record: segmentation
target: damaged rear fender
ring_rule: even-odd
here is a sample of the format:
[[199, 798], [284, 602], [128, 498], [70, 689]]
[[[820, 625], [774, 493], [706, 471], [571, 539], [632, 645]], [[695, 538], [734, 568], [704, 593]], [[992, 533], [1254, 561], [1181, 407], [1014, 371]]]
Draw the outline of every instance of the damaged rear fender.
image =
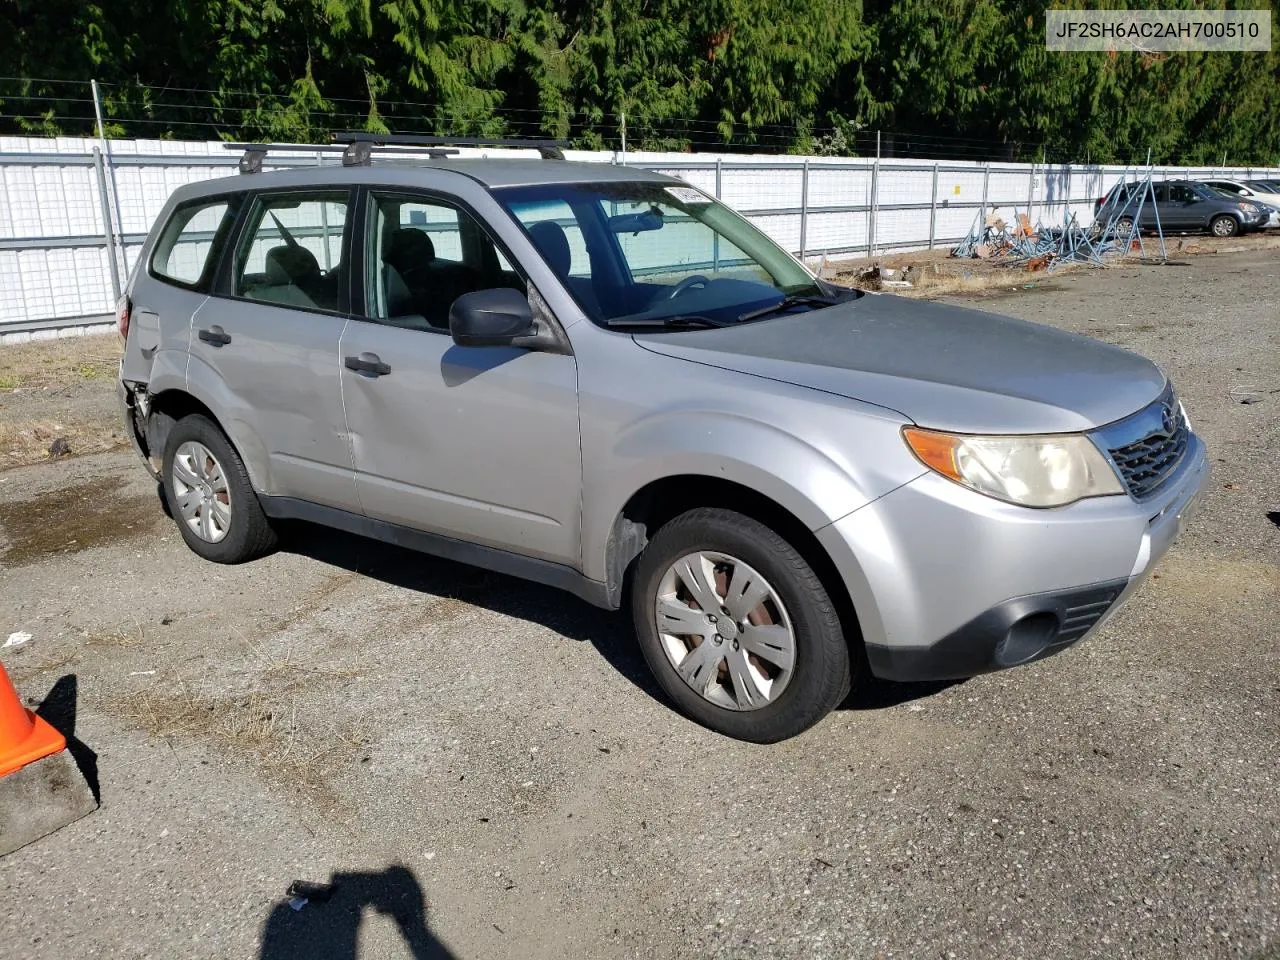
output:
[[[216, 423], [228, 437], [244, 462], [254, 488], [260, 492], [270, 491], [270, 477], [263, 474], [269, 462], [265, 445], [247, 421], [243, 405], [209, 366], [192, 357], [188, 369], [180, 373], [169, 368], [146, 383], [121, 382], [119, 386], [128, 434], [136, 449], [153, 476], [159, 479], [164, 448], [170, 431], [179, 420], [191, 414], [202, 414]], [[154, 370], [162, 370], [158, 362]]]

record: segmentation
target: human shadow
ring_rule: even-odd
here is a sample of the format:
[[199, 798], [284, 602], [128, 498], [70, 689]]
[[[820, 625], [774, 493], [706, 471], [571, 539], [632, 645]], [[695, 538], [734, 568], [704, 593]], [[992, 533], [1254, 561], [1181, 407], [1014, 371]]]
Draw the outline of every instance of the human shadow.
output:
[[[591, 643], [599, 653], [619, 674], [656, 700], [669, 706], [640, 652], [629, 615], [599, 609], [565, 591], [435, 557], [355, 535], [302, 522], [282, 526], [282, 549], [407, 589], [439, 596], [449, 596], [509, 616], [541, 624], [575, 641]], [[854, 686], [838, 709], [859, 710], [885, 709], [936, 694], [960, 681], [928, 683], [893, 683], [873, 677], [861, 648], [854, 652]]]
[[414, 960], [450, 960], [456, 956], [429, 930], [425, 897], [420, 882], [407, 867], [394, 864], [381, 872], [335, 872], [330, 879], [331, 894], [324, 901], [312, 900], [296, 911], [286, 899], [275, 906], [264, 923], [259, 960], [357, 960], [360, 929], [366, 909], [391, 917]]
[[100, 786], [96, 753], [75, 735], [77, 714], [78, 682], [76, 675], [68, 674], [57, 680], [35, 712], [66, 738], [68, 751], [90, 788], [96, 803], [101, 803]]

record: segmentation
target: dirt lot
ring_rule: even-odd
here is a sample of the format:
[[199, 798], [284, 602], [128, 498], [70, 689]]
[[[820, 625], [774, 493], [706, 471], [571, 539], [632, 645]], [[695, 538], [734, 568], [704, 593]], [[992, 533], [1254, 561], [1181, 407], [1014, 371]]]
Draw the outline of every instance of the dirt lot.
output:
[[124, 447], [128, 444], [119, 414], [110, 402], [120, 351], [120, 339], [114, 335], [97, 335], [0, 347], [0, 470], [50, 459], [51, 447], [56, 455], [79, 455]]
[[[1216, 461], [1211, 491], [1184, 536], [1136, 599], [1088, 643], [1038, 665], [940, 688], [860, 683], [844, 708], [798, 740], [767, 748], [727, 741], [684, 721], [657, 697], [624, 622], [559, 593], [315, 529], [291, 531], [285, 551], [252, 565], [226, 569], [201, 562], [184, 547], [130, 450], [96, 453], [0, 471], [0, 638], [24, 629], [35, 638], [0, 654], [18, 687], [94, 752], [102, 809], [0, 863], [0, 942], [12, 957], [400, 957], [1280, 957], [1280, 252], [1271, 250], [1061, 276], [980, 305], [1106, 339], [1152, 356], [1172, 375]], [[76, 376], [57, 388], [69, 409], [114, 425], [110, 378]], [[291, 911], [283, 894], [293, 878], [324, 880], [337, 873], [341, 884], [332, 901]], [[61, 417], [20, 393], [0, 407], [3, 423]]]

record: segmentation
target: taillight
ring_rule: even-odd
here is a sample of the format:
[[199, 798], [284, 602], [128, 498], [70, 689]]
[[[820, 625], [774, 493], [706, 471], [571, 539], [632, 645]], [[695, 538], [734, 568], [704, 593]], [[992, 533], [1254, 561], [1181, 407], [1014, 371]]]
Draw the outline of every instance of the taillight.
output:
[[132, 306], [129, 296], [125, 295], [118, 300], [116, 307], [116, 322], [118, 331], [121, 337], [127, 339], [130, 322], [130, 318]]
[[1100, 206], [1104, 203], [1106, 199], [1104, 196], [1095, 200], [1095, 206]]

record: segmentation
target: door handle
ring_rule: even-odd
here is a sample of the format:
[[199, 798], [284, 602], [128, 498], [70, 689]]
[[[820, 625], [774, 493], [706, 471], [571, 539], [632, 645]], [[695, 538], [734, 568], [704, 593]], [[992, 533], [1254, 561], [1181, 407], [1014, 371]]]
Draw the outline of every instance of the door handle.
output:
[[391, 371], [390, 365], [382, 361], [376, 353], [363, 352], [358, 356], [346, 356], [343, 363], [347, 368], [367, 376], [374, 377], [388, 375]]
[[228, 334], [218, 325], [214, 325], [209, 328], [198, 330], [198, 338], [202, 341], [216, 347], [220, 347], [231, 342], [232, 337]]

